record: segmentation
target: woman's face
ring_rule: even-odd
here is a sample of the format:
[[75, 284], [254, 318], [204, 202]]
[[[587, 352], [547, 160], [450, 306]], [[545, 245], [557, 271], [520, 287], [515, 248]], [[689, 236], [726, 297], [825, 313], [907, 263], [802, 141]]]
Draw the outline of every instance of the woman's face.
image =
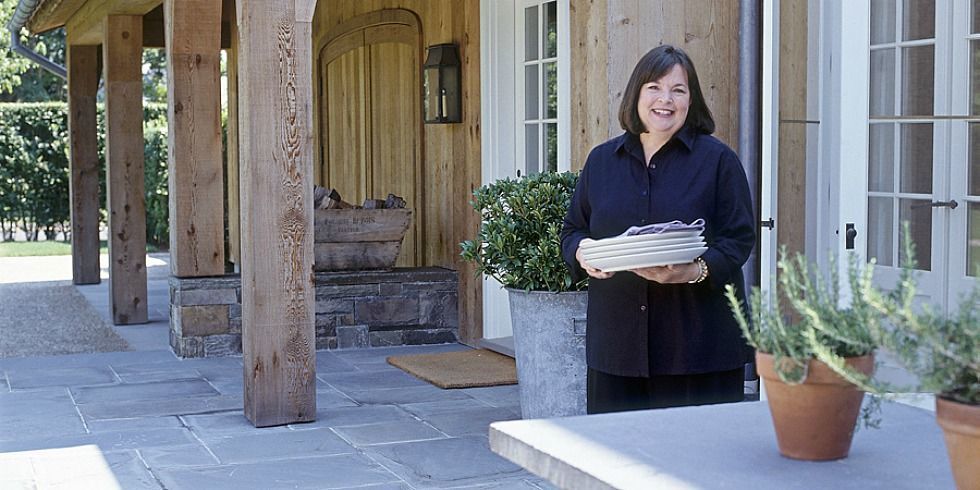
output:
[[690, 104], [690, 94], [687, 74], [680, 65], [674, 65], [664, 76], [657, 80], [645, 84], [641, 87], [637, 107], [638, 114], [645, 127], [647, 132], [669, 137], [676, 133], [685, 124]]

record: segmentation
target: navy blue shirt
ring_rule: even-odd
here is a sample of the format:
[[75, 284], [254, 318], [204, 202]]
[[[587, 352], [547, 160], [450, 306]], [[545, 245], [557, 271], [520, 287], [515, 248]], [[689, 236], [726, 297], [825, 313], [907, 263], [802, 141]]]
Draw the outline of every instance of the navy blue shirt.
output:
[[737, 155], [716, 137], [684, 127], [646, 163], [640, 138], [627, 132], [596, 147], [591, 152], [582, 171], [561, 231], [562, 254], [577, 280], [586, 277], [575, 257], [579, 242], [585, 238], [601, 239], [621, 234], [630, 226], [678, 220], [690, 222], [703, 217], [708, 250], [702, 255], [711, 273], [705, 282], [694, 284], [661, 284], [644, 279], [629, 271], [616, 272], [610, 279], [589, 279], [588, 295], [587, 362], [592, 369], [619, 376], [647, 377], [653, 375], [706, 373], [735, 369], [749, 362], [752, 352], [745, 342], [723, 295], [725, 284], [733, 283], [744, 300], [744, 282], [741, 270], [755, 244], [755, 222], [747, 180]]

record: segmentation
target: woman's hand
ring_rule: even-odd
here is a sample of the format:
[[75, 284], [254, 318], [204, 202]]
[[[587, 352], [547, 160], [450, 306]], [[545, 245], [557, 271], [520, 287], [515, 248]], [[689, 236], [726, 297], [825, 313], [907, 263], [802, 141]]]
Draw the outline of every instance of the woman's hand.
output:
[[576, 252], [576, 258], [581, 267], [582, 267], [589, 276], [598, 279], [607, 279], [611, 277], [616, 273], [612, 272], [604, 272], [588, 264], [583, 258], [581, 245], [584, 243], [595, 241], [589, 238], [585, 238], [580, 241], [579, 246]]
[[670, 284], [687, 283], [696, 279], [700, 276], [701, 270], [699, 266], [695, 261], [691, 263], [633, 269], [630, 271], [645, 279], [663, 284]]

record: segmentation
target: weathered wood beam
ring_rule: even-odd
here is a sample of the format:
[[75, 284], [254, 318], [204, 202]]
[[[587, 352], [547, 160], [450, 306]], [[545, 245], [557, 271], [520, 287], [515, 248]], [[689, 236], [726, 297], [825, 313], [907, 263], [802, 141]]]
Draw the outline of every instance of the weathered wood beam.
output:
[[67, 46], [68, 83], [70, 168], [71, 237], [73, 284], [96, 284], [100, 282], [99, 243], [99, 183], [98, 174], [100, 167], [97, 145], [96, 97], [99, 77], [98, 46]]
[[236, 9], [235, 0], [223, 0], [222, 15], [224, 19], [231, 19], [230, 26], [230, 46], [226, 52], [227, 87], [227, 130], [226, 157], [228, 240], [228, 261], [241, 265], [240, 242], [240, 205], [239, 176], [240, 168], [239, 159], [240, 140], [239, 136], [240, 131], [238, 75], [239, 71], [238, 58], [240, 51], [238, 45], [238, 28], [235, 13]]
[[161, 4], [163, 0], [89, 0], [78, 8], [65, 23], [66, 30], [67, 44], [84, 45], [93, 45], [102, 44], [105, 30], [104, 23], [107, 16], [114, 15], [132, 15], [141, 16], [149, 12]]
[[110, 300], [113, 322], [117, 324], [145, 323], [147, 319], [146, 231], [142, 89], [142, 21], [140, 16], [113, 16], [106, 17], [103, 49], [105, 70], [106, 114], [107, 195], [109, 215], [109, 254]]
[[220, 35], [221, 3], [210, 0], [166, 0], [164, 16], [166, 25], [167, 48], [169, 147], [168, 151], [171, 272], [178, 277], [195, 277], [220, 275], [224, 273], [224, 192], [220, 111]]
[[312, 51], [311, 24], [305, 17], [307, 10], [296, 0], [238, 0], [239, 42], [239, 87], [241, 127], [241, 173], [242, 291], [243, 313], [244, 413], [256, 427], [313, 421], [316, 413], [314, 329], [312, 171]]

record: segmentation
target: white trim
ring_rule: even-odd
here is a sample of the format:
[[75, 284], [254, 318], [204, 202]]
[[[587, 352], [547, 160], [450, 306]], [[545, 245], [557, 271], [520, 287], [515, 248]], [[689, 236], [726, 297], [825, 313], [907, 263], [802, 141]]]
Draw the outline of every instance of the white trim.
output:
[[[778, 227], [778, 177], [779, 113], [779, 0], [774, 0], [763, 4], [761, 99], [762, 110], [761, 133], [761, 191], [759, 197], [760, 216], [764, 220], [771, 218], [776, 220]], [[775, 290], [776, 268], [778, 249], [776, 229], [760, 228], [760, 287], [770, 301]]]
[[557, 156], [558, 160], [557, 171], [562, 172], [571, 170], [570, 140], [571, 136], [571, 106], [570, 79], [571, 53], [570, 30], [570, 0], [558, 0], [557, 8], [558, 16], [558, 34], [557, 38], [558, 46], [558, 69], [557, 80], [558, 102], [558, 122], [557, 127], [558, 135]]

